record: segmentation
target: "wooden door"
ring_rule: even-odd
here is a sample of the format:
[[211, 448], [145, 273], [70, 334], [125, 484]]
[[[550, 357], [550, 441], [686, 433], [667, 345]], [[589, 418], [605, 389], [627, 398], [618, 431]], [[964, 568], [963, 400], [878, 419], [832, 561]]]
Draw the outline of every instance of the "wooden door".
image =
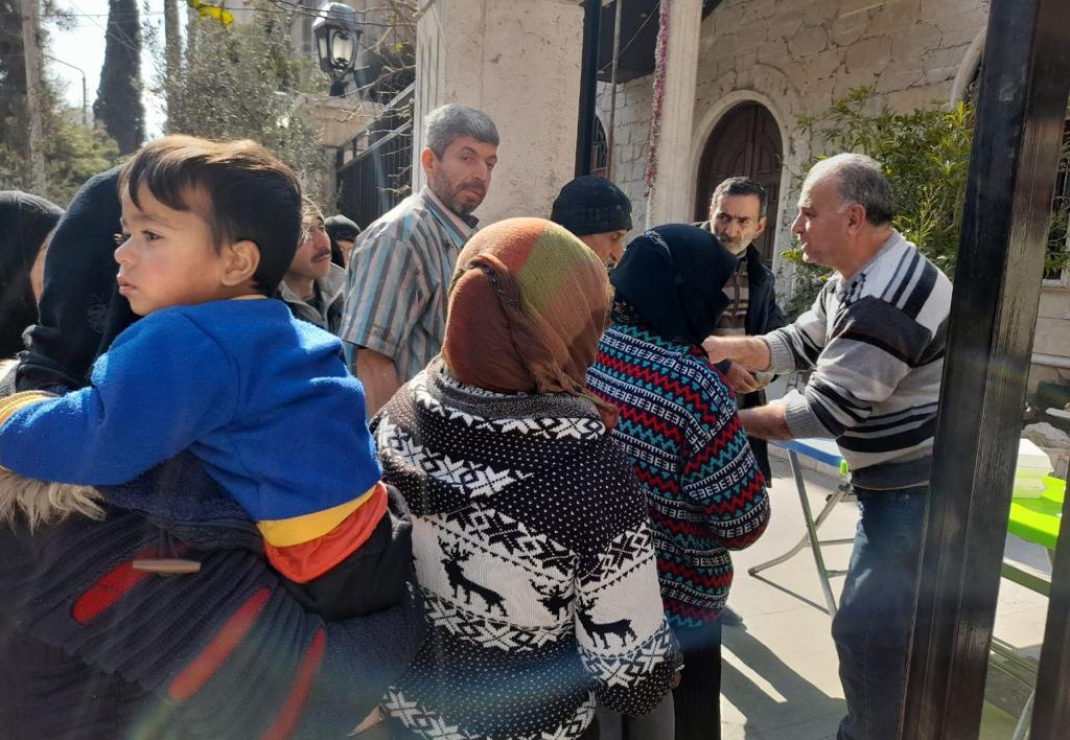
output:
[[717, 125], [707, 141], [700, 160], [696, 194], [695, 219], [702, 222], [708, 219], [709, 205], [714, 190], [724, 179], [734, 176], [747, 176], [762, 184], [768, 195], [768, 226], [766, 231], [755, 243], [767, 264], [771, 264], [774, 252], [775, 224], [778, 211], [782, 161], [782, 142], [779, 129], [771, 113], [762, 104], [747, 102], [732, 108]]

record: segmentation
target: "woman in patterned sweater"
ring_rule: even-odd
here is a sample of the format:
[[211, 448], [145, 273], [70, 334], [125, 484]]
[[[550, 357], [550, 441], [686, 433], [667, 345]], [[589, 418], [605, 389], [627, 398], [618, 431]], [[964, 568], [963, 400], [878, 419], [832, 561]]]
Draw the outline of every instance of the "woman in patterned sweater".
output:
[[411, 736], [447, 740], [567, 740], [597, 736], [591, 723], [595, 699], [622, 713], [645, 714], [662, 699], [674, 675], [679, 653], [660, 606], [654, 555], [641, 490], [627, 459], [607, 434], [616, 410], [585, 392], [583, 384], [609, 310], [609, 283], [598, 257], [564, 229], [539, 219], [512, 219], [482, 230], [462, 251], [452, 286], [442, 355], [396, 394], [373, 423], [386, 481], [400, 489], [414, 515], [413, 544], [418, 580], [426, 601], [430, 632], [413, 665], [387, 696], [387, 708]]
[[729, 300], [722, 289], [737, 263], [709, 232], [691, 226], [669, 225], [656, 228], [633, 240], [611, 278], [616, 292], [612, 326], [601, 339], [598, 356], [588, 375], [589, 387], [603, 399], [619, 406], [620, 419], [614, 435], [630, 457], [646, 493], [665, 613], [683, 649], [685, 669], [674, 693], [677, 740], [719, 738], [720, 640], [719, 614], [725, 603], [733, 575], [729, 552], [751, 545], [765, 529], [770, 512], [765, 482], [741, 428], [735, 400], [722, 375], [708, 360], [700, 344], [712, 331]]

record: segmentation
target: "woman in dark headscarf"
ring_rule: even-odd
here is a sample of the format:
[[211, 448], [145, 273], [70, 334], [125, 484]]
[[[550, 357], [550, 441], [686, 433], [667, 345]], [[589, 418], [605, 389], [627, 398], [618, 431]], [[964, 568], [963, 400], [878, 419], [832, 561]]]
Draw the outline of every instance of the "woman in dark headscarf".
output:
[[728, 551], [747, 547], [763, 533], [770, 513], [765, 483], [741, 427], [734, 398], [721, 373], [708, 361], [700, 343], [711, 333], [728, 301], [722, 289], [737, 262], [708, 231], [685, 225], [666, 225], [646, 232], [631, 243], [611, 278], [616, 294], [611, 326], [600, 342], [598, 358], [588, 374], [589, 387], [603, 399], [617, 405], [620, 416], [614, 435], [630, 456], [644, 488], [657, 551], [659, 577], [665, 613], [682, 647], [685, 666], [680, 684], [674, 691], [676, 740], [719, 738], [720, 640], [719, 613], [724, 606], [733, 574]]
[[76, 193], [53, 235], [46, 264], [46, 278], [40, 302], [40, 317], [27, 335], [27, 350], [17, 370], [18, 391], [61, 388], [76, 389], [88, 384], [90, 370], [97, 356], [107, 350], [118, 334], [137, 319], [125, 298], [118, 293], [116, 279], [118, 265], [113, 256], [116, 247], [115, 235], [122, 231], [120, 221], [121, 209], [117, 185], [121, 167], [115, 167], [90, 179]]
[[419, 583], [427, 604], [430, 634], [410, 670], [387, 695], [387, 709], [417, 738], [439, 737], [448, 725], [457, 737], [530, 738], [591, 738], [595, 695], [605, 706], [629, 714], [644, 714], [666, 694], [676, 663], [676, 647], [662, 614], [642, 492], [629, 463], [606, 432], [614, 410], [589, 394], [583, 386], [609, 311], [609, 283], [600, 259], [564, 228], [539, 219], [511, 219], [479, 231], [460, 254], [451, 292], [442, 354], [395, 395], [373, 422], [386, 481], [400, 489], [414, 515], [413, 546]]
[[0, 359], [12, 357], [23, 349], [22, 335], [26, 329], [37, 321], [37, 299], [30, 277], [50, 234], [63, 214], [61, 209], [45, 199], [19, 191], [2, 191], [0, 195]]

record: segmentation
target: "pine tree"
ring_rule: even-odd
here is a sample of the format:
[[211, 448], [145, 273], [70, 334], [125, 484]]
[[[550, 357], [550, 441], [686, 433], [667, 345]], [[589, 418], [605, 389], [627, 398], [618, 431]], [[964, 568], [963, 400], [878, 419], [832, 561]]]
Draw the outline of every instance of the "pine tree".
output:
[[26, 75], [23, 46], [20, 5], [18, 0], [0, 0], [0, 17], [3, 21], [0, 25], [0, 172], [14, 166], [14, 159], [28, 157], [28, 145], [26, 120]]
[[247, 5], [256, 11], [252, 21], [225, 26], [216, 20], [191, 16], [178, 74], [166, 74], [166, 64], [157, 70], [163, 93], [168, 103], [166, 133], [180, 133], [216, 139], [253, 139], [270, 149], [296, 170], [307, 193], [316, 198], [324, 197], [324, 180], [328, 165], [318, 132], [298, 111], [296, 103], [303, 92], [326, 90], [326, 81], [314, 70], [312, 59], [294, 54], [289, 30], [293, 16], [265, 0], [258, 0]]
[[[47, 74], [41, 91], [45, 104], [45, 157], [47, 188], [36, 193], [62, 206], [66, 205], [73, 194], [89, 177], [109, 168], [119, 161], [119, 153], [115, 143], [104, 131], [81, 125], [81, 107], [71, 108], [64, 104], [52, 74]], [[0, 0], [0, 67], [0, 188], [32, 190], [28, 142], [26, 72], [24, 59], [19, 0]], [[62, 27], [73, 19], [47, 2], [43, 8], [45, 16]]]
[[109, 10], [105, 55], [97, 98], [93, 106], [94, 114], [97, 120], [103, 123], [107, 133], [118, 143], [121, 153], [126, 154], [135, 151], [144, 140], [144, 113], [141, 101], [140, 62], [141, 41], [137, 0], [109, 0]]

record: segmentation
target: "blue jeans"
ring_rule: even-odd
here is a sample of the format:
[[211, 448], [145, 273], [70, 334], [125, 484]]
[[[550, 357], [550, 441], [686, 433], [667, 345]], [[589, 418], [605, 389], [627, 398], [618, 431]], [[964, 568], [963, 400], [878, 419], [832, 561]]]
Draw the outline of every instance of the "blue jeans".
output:
[[928, 489], [922, 486], [880, 491], [856, 489], [860, 514], [854, 546], [838, 613], [833, 621], [832, 632], [839, 657], [839, 670], [848, 710], [838, 729], [837, 740], [896, 740], [905, 691], [906, 659], [920, 564], [920, 553]]

